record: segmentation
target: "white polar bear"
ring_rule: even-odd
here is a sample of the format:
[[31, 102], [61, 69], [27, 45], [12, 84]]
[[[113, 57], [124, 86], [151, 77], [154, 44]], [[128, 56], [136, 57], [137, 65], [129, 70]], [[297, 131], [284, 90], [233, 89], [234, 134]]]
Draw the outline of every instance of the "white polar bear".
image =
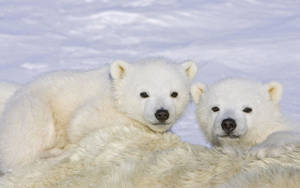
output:
[[294, 131], [292, 127], [282, 115], [280, 111], [279, 103], [282, 95], [282, 88], [281, 84], [274, 82], [266, 84], [248, 80], [236, 79], [227, 79], [214, 84], [209, 87], [199, 83], [192, 86], [191, 92], [196, 106], [196, 114], [199, 124], [207, 139], [213, 145], [221, 146], [232, 145], [247, 148], [254, 146], [251, 150], [252, 154], [257, 155], [257, 157], [273, 156], [277, 156], [283, 152], [281, 145], [286, 149], [291, 149], [296, 145], [300, 145], [300, 136], [298, 132]]
[[[36, 187], [51, 188], [55, 187], [64, 188], [102, 187], [113, 188], [117, 188], [121, 187], [128, 188], [163, 188], [167, 187], [178, 188], [212, 188], [228, 182], [230, 186], [225, 187], [243, 187], [243, 182], [250, 187], [251, 180], [255, 180], [256, 187], [264, 187], [260, 182], [265, 183], [265, 187], [271, 185], [276, 186], [275, 182], [286, 188], [300, 187], [299, 174], [300, 176], [300, 147], [277, 158], [266, 158], [259, 160], [255, 157], [243, 153], [234, 149], [230, 153], [224, 152], [222, 148], [208, 148], [198, 145], [193, 145], [188, 143], [182, 142], [178, 136], [168, 132], [163, 134], [159, 134], [139, 128], [134, 125], [129, 123], [120, 126], [106, 127], [93, 132], [82, 139], [78, 143], [57, 157], [41, 160], [7, 174], [0, 178], [0, 187], [11, 188], [32, 188]], [[257, 173], [258, 177], [251, 177]], [[295, 185], [294, 187], [283, 185]], [[272, 178], [277, 178], [273, 181], [272, 182]], [[284, 175], [280, 179], [280, 175]]]
[[0, 114], [2, 114], [4, 108], [8, 100], [20, 86], [16, 84], [12, 83], [4, 82], [0, 82]]
[[[1, 170], [5, 170], [21, 166], [41, 157], [47, 157], [59, 154], [68, 143], [76, 141], [89, 132], [101, 127], [117, 125], [123, 125], [128, 121], [139, 127], [158, 132], [164, 132], [171, 126], [184, 110], [189, 101], [190, 83], [197, 71], [197, 66], [192, 62], [186, 62], [181, 65], [171, 64], [162, 59], [152, 59], [141, 63], [131, 64], [120, 61], [114, 62], [110, 67], [106, 67], [96, 70], [84, 72], [78, 72], [72, 71], [51, 73], [43, 76], [23, 87], [11, 98], [1, 120], [0, 139], [0, 154]], [[85, 124], [80, 124], [81, 120], [86, 120]]]

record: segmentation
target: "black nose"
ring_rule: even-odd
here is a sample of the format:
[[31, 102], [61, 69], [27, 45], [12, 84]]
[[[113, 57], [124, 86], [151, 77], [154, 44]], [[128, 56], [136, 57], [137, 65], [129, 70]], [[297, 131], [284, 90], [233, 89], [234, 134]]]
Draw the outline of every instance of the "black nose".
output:
[[225, 132], [227, 134], [231, 133], [236, 127], [236, 123], [234, 119], [228, 118], [229, 119], [224, 119], [221, 124], [222, 128]]
[[162, 122], [166, 121], [169, 117], [169, 112], [167, 110], [161, 109], [159, 110], [157, 110], [155, 114], [156, 119], [160, 121], [161, 122]]

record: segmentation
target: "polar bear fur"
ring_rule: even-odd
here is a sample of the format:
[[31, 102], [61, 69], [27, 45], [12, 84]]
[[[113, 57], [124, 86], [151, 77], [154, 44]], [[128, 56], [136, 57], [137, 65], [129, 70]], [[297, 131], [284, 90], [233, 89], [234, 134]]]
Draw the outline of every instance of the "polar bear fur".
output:
[[[264, 157], [268, 155], [275, 156], [282, 154], [281, 146], [292, 147], [296, 145], [300, 145], [300, 136], [298, 132], [294, 131], [291, 125], [283, 116], [280, 111], [279, 103], [282, 95], [282, 87], [280, 83], [274, 82], [263, 84], [252, 80], [234, 79], [227, 79], [216, 83], [207, 88], [204, 84], [199, 83], [192, 86], [191, 92], [196, 106], [196, 114], [199, 124], [207, 139], [212, 145], [221, 146], [229, 145], [237, 147], [248, 148], [252, 147], [251, 152], [259, 157]], [[231, 126], [236, 125], [232, 130], [226, 128], [226, 126]]]
[[236, 176], [233, 178], [227, 183], [218, 187], [219, 188], [259, 188], [299, 188], [300, 184], [300, 168], [297, 168], [289, 166], [284, 166], [277, 164], [275, 165], [271, 165], [267, 168], [260, 168], [241, 173]]
[[[74, 188], [87, 187], [105, 187], [110, 188], [119, 187], [130, 188], [137, 187], [150, 188], [154, 187], [159, 188], [167, 187], [178, 188], [192, 188], [196, 187], [207, 188], [223, 185], [243, 173], [249, 178], [248, 172], [258, 171], [261, 174], [260, 169], [272, 169], [274, 165], [279, 165], [284, 168], [288, 168], [292, 167], [298, 170], [300, 166], [300, 150], [287, 151], [286, 154], [277, 158], [266, 158], [259, 160], [249, 155], [244, 154], [232, 149], [231, 152], [225, 152], [218, 148], [212, 149], [186, 143], [181, 141], [178, 136], [171, 133], [156, 133], [147, 129], [141, 129], [134, 125], [127, 125], [107, 127], [92, 133], [82, 139], [78, 143], [58, 157], [38, 161], [12, 173], [7, 173], [4, 177], [0, 178], [0, 187], [27, 188], [42, 187], [46, 188], [55, 187], [65, 188], [70, 187]], [[290, 182], [290, 178], [286, 176], [286, 182]], [[295, 184], [300, 185], [300, 182], [295, 181]]]
[[[125, 124], [129, 122], [139, 127], [158, 132], [167, 131], [184, 110], [189, 101], [190, 82], [196, 74], [197, 68], [194, 62], [186, 62], [182, 64], [171, 64], [162, 59], [154, 59], [132, 64], [121, 61], [117, 61], [106, 67], [86, 72], [66, 71], [47, 74], [26, 85], [16, 92], [9, 101], [1, 121], [0, 138], [0, 159], [2, 171], [20, 167], [37, 159], [52, 157], [60, 154], [69, 143], [75, 143], [88, 133], [100, 128]], [[168, 119], [161, 122], [156, 117], [156, 112], [162, 109], [168, 111]], [[143, 91], [150, 95], [146, 99], [140, 96]], [[173, 92], [177, 92], [177, 96], [171, 96]]]
[[2, 114], [4, 108], [8, 100], [20, 86], [16, 84], [12, 83], [4, 82], [0, 82], [0, 114]]

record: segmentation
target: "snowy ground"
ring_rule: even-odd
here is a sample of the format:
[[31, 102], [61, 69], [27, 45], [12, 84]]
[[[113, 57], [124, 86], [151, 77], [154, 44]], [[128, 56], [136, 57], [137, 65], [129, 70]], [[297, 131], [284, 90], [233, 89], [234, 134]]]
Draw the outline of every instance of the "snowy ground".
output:
[[[270, 1], [258, 0], [163, 0], [47, 0], [0, 0], [0, 80], [12, 81], [20, 83], [24, 83], [45, 72], [64, 69], [90, 69], [117, 59], [121, 59], [129, 61], [152, 56], [164, 56], [179, 62], [186, 59], [194, 59], [198, 64], [200, 69], [196, 80], [209, 84], [217, 80], [228, 77], [235, 77], [252, 78], [262, 81], [278, 80], [284, 84], [284, 97], [282, 103], [283, 112], [293, 120], [300, 121], [300, 5], [300, 0], [274, 0]], [[176, 124], [173, 130], [189, 142], [205, 144], [204, 140], [196, 124], [193, 110], [191, 106], [183, 118]]]

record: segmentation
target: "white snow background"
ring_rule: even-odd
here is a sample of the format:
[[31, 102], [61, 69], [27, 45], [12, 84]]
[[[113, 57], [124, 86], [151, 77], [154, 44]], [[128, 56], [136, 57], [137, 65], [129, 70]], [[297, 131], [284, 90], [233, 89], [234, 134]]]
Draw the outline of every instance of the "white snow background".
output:
[[[255, 79], [264, 82], [275, 80], [281, 82], [284, 86], [284, 96], [281, 104], [283, 113], [295, 121], [300, 122], [300, 0], [187, 0], [183, 1], [177, 0], [0, 0], [0, 80], [24, 83], [45, 72], [66, 69], [90, 69], [117, 59], [132, 61], [147, 57], [163, 56], [178, 62], [188, 59], [194, 59], [200, 68], [196, 80], [209, 84], [227, 77], [238, 77]], [[173, 131], [187, 141], [197, 144], [206, 144], [196, 123], [192, 104], [183, 116], [173, 128]]]

